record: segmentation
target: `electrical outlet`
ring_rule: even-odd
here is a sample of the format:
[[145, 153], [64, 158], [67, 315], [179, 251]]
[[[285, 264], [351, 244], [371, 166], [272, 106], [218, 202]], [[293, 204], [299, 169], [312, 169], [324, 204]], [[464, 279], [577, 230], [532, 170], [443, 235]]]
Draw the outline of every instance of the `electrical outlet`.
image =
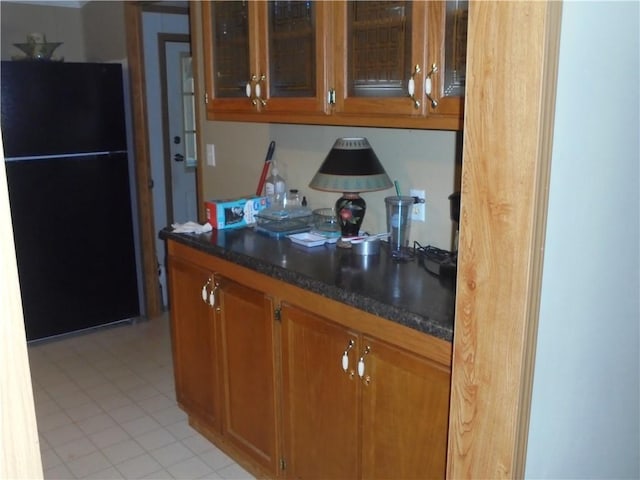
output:
[[414, 203], [412, 207], [411, 216], [411, 221], [426, 222], [426, 195], [425, 190], [410, 189], [410, 196], [415, 197], [422, 199], [424, 203]]
[[207, 144], [206, 147], [206, 157], [207, 165], [213, 167], [216, 165], [215, 158], [215, 145], [213, 144]]

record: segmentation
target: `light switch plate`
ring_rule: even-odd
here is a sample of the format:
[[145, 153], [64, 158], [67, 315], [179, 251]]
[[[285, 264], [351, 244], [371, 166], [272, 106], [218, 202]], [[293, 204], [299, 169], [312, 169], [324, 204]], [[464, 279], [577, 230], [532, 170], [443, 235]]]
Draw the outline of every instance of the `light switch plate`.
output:
[[207, 165], [210, 166], [214, 167], [216, 165], [215, 160], [215, 145], [213, 144], [207, 144], [206, 147], [206, 157]]
[[417, 203], [413, 204], [411, 214], [411, 221], [426, 222], [426, 195], [425, 190], [414, 189], [410, 189], [410, 196], [419, 198], [420, 199], [424, 199], [425, 203]]

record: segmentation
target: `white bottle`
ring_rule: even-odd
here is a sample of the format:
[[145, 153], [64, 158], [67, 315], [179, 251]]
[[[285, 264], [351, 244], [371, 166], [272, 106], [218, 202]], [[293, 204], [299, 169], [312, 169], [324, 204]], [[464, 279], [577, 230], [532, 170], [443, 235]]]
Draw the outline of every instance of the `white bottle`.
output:
[[267, 178], [265, 184], [265, 193], [267, 197], [268, 207], [276, 209], [283, 208], [286, 191], [286, 185], [284, 179], [279, 175], [279, 171], [274, 161], [272, 164], [271, 173]]

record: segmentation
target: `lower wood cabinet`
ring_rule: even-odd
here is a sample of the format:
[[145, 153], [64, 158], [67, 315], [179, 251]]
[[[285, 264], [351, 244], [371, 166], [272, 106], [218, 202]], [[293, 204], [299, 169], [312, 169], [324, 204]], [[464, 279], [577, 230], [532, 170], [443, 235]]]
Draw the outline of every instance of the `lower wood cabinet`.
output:
[[228, 441], [267, 471], [276, 474], [279, 465], [276, 422], [275, 345], [274, 321], [273, 316], [274, 308], [271, 299], [263, 293], [246, 287], [224, 277], [219, 277], [220, 332], [222, 361], [222, 387], [224, 394], [223, 434]]
[[445, 472], [450, 373], [448, 368], [387, 342], [344, 327], [318, 315], [284, 303], [281, 308], [285, 455], [287, 478], [352, 478], [379, 479], [400, 478], [405, 479], [444, 478]]
[[192, 426], [259, 478], [334, 479], [445, 478], [451, 344], [370, 314], [169, 240], [169, 289], [177, 403], [186, 411]]
[[214, 311], [202, 298], [203, 286], [213, 286], [213, 273], [178, 257], [172, 257], [169, 272], [169, 285], [171, 312], [171, 324], [174, 372], [177, 402], [191, 417], [213, 432], [221, 432], [221, 393], [220, 360], [218, 333]]
[[239, 284], [203, 266], [195, 257], [190, 260], [170, 252], [169, 261], [169, 287], [176, 395], [179, 404], [189, 416], [192, 425], [246, 467], [259, 475], [278, 476], [280, 457], [277, 439], [275, 352], [275, 339], [272, 301], [264, 294]]
[[[313, 313], [285, 304], [281, 308], [282, 326], [283, 406], [286, 473], [287, 478], [348, 479], [359, 479], [361, 470], [359, 455], [361, 402], [359, 385], [354, 373], [358, 344], [358, 335], [339, 325], [328, 321]], [[342, 356], [345, 351], [349, 357], [348, 373], [342, 370]]]

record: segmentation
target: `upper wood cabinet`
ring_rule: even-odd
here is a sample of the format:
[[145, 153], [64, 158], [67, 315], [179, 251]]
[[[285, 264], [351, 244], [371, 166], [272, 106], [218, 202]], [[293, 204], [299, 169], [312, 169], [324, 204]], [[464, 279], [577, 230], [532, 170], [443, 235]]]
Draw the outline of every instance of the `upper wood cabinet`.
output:
[[224, 1], [202, 2], [202, 11], [207, 109], [207, 119], [226, 120], [458, 130], [462, 128], [466, 61], [467, 0], [442, 1]]
[[462, 126], [466, 50], [467, 0], [443, 1], [215, 1], [202, 3], [207, 119], [225, 120], [459, 130]]
[[[261, 2], [243, 1], [202, 2], [203, 33], [207, 111], [209, 119], [237, 119], [232, 115], [245, 114], [239, 119], [252, 120], [251, 115], [293, 113], [304, 114], [324, 112], [326, 103], [325, 98], [327, 89], [325, 64], [327, 36], [325, 32], [329, 4], [324, 2], [278, 1]], [[263, 115], [253, 120], [264, 121]]]

